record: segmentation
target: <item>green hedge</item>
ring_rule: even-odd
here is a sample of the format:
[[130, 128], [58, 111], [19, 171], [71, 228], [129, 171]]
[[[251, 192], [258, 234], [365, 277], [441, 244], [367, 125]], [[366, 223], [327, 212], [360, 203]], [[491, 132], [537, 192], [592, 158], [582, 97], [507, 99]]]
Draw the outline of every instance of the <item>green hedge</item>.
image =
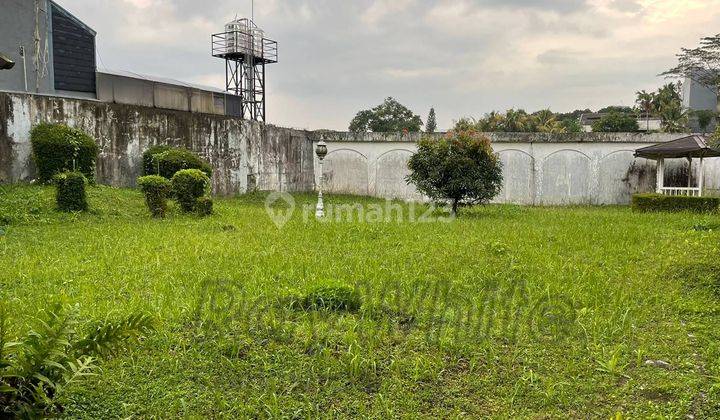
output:
[[169, 146], [161, 145], [152, 147], [143, 154], [143, 171], [144, 175], [159, 175], [167, 179], [171, 179], [178, 171], [186, 169], [197, 169], [205, 173], [208, 177], [212, 177], [212, 168], [210, 164], [201, 159], [198, 155], [191, 151], [183, 148], [173, 148]]
[[632, 208], [636, 211], [649, 212], [653, 211], [662, 212], [679, 212], [683, 211], [700, 212], [717, 212], [720, 208], [720, 197], [700, 197], [678, 196], [669, 196], [658, 194], [635, 194], [632, 198]]
[[203, 172], [197, 169], [185, 169], [177, 172], [172, 178], [172, 186], [173, 192], [184, 213], [192, 212], [196, 210], [198, 205], [198, 200], [209, 192], [210, 180], [208, 176]]
[[94, 181], [96, 160], [99, 149], [93, 138], [83, 131], [60, 124], [41, 124], [34, 127], [31, 132], [32, 155], [37, 167], [39, 180], [45, 183], [52, 181], [55, 175], [66, 171], [77, 171], [83, 173], [88, 180]]
[[88, 210], [88, 205], [86, 193], [86, 188], [87, 180], [83, 174], [79, 172], [64, 172], [56, 175], [53, 179], [56, 186], [56, 203], [59, 210], [67, 212], [75, 212]]
[[170, 181], [158, 175], [150, 175], [138, 179], [138, 184], [141, 190], [144, 194], [146, 203], [153, 217], [158, 218], [164, 218], [166, 214], [168, 205], [167, 203], [172, 191], [172, 186]]

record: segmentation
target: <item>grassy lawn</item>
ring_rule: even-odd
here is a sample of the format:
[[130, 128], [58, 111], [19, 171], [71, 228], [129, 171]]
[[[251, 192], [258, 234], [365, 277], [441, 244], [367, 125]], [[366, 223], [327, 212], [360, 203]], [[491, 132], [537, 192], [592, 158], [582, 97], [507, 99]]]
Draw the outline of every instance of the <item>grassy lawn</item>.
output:
[[[175, 208], [164, 222], [150, 219], [139, 192], [98, 187], [89, 188], [91, 213], [75, 215], [55, 213], [52, 188], [33, 186], [0, 186], [0, 297], [11, 310], [14, 336], [22, 336], [51, 301], [78, 304], [86, 322], [143, 310], [157, 317], [157, 329], [129, 352], [101, 362], [102, 374], [64, 391], [65, 415], [84, 418], [205, 416], [216, 417], [518, 417], [609, 418], [619, 412], [627, 417], [718, 418], [720, 409], [720, 215], [634, 214], [627, 208], [536, 208], [493, 206], [465, 209], [460, 218], [449, 223], [314, 221], [297, 212], [281, 230], [267, 216], [264, 197], [256, 195], [216, 201], [216, 215], [204, 219], [179, 214]], [[358, 287], [363, 306], [358, 311], [310, 311], [291, 305], [292, 300], [326, 284]], [[364, 198], [328, 197], [328, 203], [360, 203], [366, 208], [382, 202]], [[313, 203], [312, 195], [298, 195], [298, 205]], [[660, 359], [670, 366], [647, 365]]]

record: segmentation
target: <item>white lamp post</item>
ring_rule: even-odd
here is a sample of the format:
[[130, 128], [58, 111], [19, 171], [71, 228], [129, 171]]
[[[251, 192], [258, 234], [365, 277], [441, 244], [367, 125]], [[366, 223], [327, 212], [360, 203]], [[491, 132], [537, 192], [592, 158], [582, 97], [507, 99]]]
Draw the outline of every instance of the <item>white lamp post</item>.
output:
[[318, 188], [319, 189], [318, 202], [316, 208], [316, 218], [325, 218], [322, 187], [323, 173], [324, 175], [323, 168], [324, 159], [328, 152], [327, 146], [324, 141], [320, 141], [317, 145], [315, 150], [316, 154], [319, 159], [320, 169], [320, 178]]

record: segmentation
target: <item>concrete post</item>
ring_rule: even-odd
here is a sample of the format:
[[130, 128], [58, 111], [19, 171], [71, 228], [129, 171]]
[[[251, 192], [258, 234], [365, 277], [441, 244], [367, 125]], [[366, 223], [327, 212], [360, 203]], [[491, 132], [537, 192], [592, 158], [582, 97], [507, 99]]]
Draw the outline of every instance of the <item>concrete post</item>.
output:
[[704, 182], [704, 160], [701, 156], [699, 166], [699, 177], [698, 181], [699, 187], [699, 196], [703, 198]]

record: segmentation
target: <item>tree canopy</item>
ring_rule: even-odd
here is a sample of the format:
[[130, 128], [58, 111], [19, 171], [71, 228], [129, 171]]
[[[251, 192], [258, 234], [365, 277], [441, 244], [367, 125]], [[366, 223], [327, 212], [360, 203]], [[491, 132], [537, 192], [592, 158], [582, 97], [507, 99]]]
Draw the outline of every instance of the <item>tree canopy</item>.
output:
[[593, 132], [637, 132], [639, 129], [638, 123], [636, 117], [632, 115], [618, 112], [611, 112], [594, 122], [592, 126]]
[[482, 132], [533, 132], [556, 133], [581, 132], [582, 128], [578, 121], [579, 116], [581, 112], [575, 117], [573, 113], [563, 114], [557, 114], [548, 109], [542, 110], [529, 114], [524, 110], [520, 109], [511, 109], [503, 113], [494, 111], [486, 114], [481, 118], [477, 120], [467, 118], [463, 118], [456, 122], [455, 130], [467, 130], [471, 129]]
[[417, 153], [412, 156], [408, 164], [411, 173], [407, 178], [408, 183], [414, 184], [418, 190], [437, 202], [449, 201], [452, 207], [453, 214], [457, 214], [458, 206], [462, 204], [474, 204], [487, 202], [498, 195], [503, 184], [502, 165], [498, 157], [493, 151], [489, 139], [473, 129], [472, 130], [452, 131], [440, 140], [423, 139], [419, 144]]
[[369, 131], [376, 132], [420, 132], [423, 124], [422, 119], [392, 97], [388, 97], [383, 103], [370, 110], [365, 110], [358, 112], [351, 122], [349, 128], [350, 132], [365, 132]]
[[678, 56], [678, 64], [673, 68], [663, 73], [663, 76], [675, 78], [688, 78], [702, 85], [717, 91], [720, 86], [720, 34], [713, 36], [705, 37], [700, 40], [700, 45], [695, 48], [682, 48]]

